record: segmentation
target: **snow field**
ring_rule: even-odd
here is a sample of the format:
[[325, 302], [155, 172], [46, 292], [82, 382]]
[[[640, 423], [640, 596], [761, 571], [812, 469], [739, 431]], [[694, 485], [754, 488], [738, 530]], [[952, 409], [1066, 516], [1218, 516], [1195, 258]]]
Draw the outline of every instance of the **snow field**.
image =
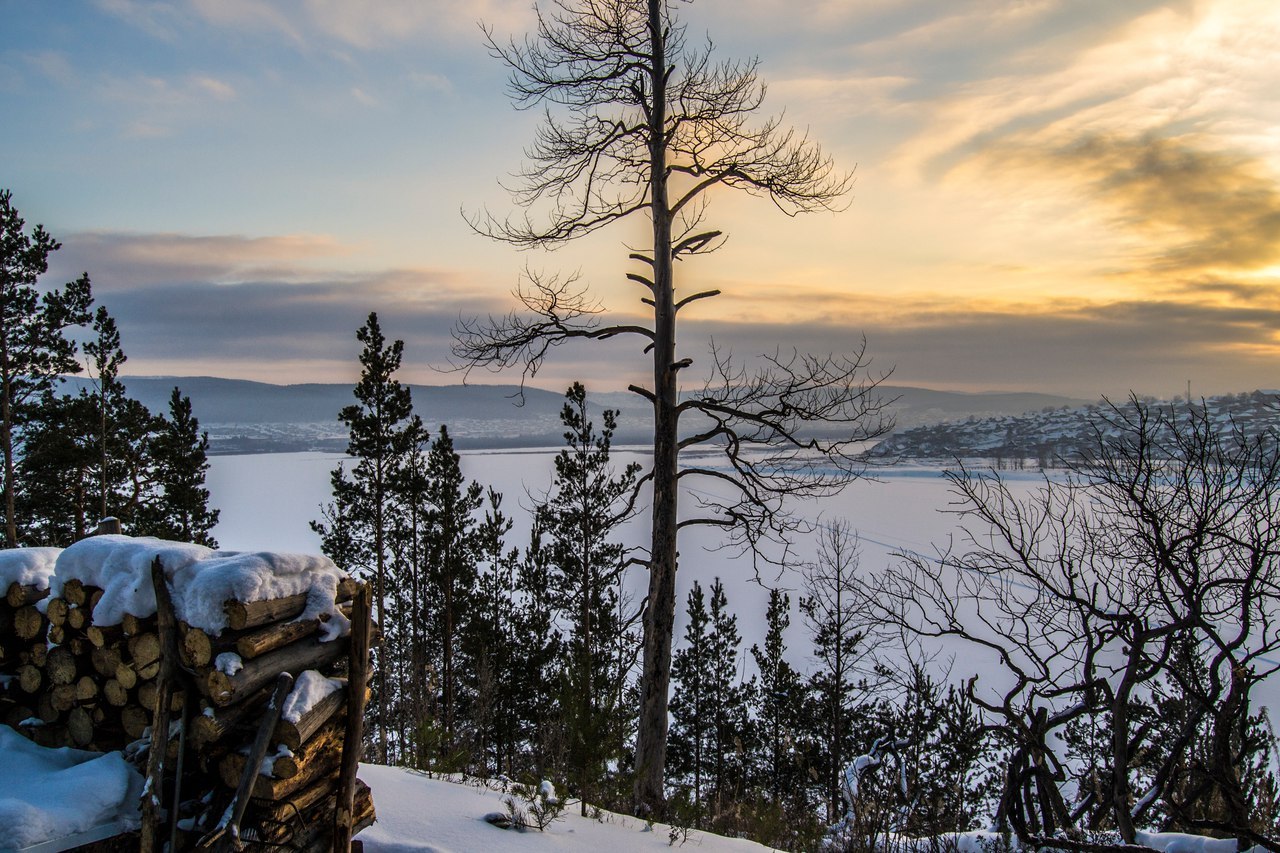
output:
[[[484, 821], [485, 814], [506, 812], [503, 792], [474, 784], [461, 784], [434, 778], [407, 769], [361, 764], [359, 777], [371, 786], [379, 820], [358, 835], [368, 853], [480, 853], [508, 851], [555, 851], [591, 853], [632, 853], [673, 850], [668, 825], [655, 823], [651, 827], [639, 819], [603, 811], [599, 820], [580, 816], [577, 801], [568, 804], [559, 818], [544, 831], [495, 828]], [[685, 847], [707, 853], [742, 853], [771, 849], [753, 842], [691, 830]]]

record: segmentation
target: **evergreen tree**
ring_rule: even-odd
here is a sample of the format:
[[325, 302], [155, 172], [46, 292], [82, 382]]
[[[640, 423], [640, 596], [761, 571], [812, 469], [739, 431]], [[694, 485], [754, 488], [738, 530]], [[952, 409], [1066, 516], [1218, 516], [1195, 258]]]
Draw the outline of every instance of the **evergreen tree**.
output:
[[514, 774], [517, 731], [515, 700], [512, 694], [515, 662], [515, 612], [519, 550], [506, 548], [505, 539], [513, 524], [501, 509], [502, 495], [491, 488], [486, 491], [487, 506], [475, 532], [478, 573], [475, 604], [467, 625], [469, 664], [465, 678], [475, 699], [472, 715], [475, 729], [475, 758], [484, 773], [491, 765], [495, 773]]
[[859, 562], [858, 539], [846, 522], [837, 521], [822, 529], [819, 542], [819, 560], [804, 570], [804, 592], [800, 606], [814, 649], [816, 668], [810, 675], [810, 763], [818, 773], [829, 822], [834, 822], [843, 811], [839, 780], [845, 764], [853, 757], [853, 721], [862, 689], [856, 676], [861, 656], [862, 632], [858, 630], [860, 605], [856, 592], [856, 574]]
[[439, 700], [440, 642], [431, 622], [439, 606], [439, 593], [430, 581], [427, 560], [427, 464], [428, 436], [425, 429], [415, 437], [415, 446], [391, 481], [398, 505], [391, 528], [389, 573], [396, 579], [388, 594], [387, 653], [384, 658], [388, 674], [385, 682], [394, 707], [389, 725], [398, 732], [396, 762], [426, 769], [438, 751], [436, 720], [440, 717]]
[[458, 669], [466, 621], [474, 600], [477, 579], [475, 519], [472, 515], [482, 506], [482, 488], [477, 482], [466, 483], [459, 465], [460, 461], [446, 427], [442, 426], [427, 455], [425, 499], [426, 503], [426, 557], [429, 568], [429, 581], [435, 588], [439, 601], [433, 621], [441, 645], [441, 755], [446, 769], [465, 764], [466, 756], [457, 752], [459, 712], [464, 703]]
[[790, 596], [774, 588], [770, 593], [766, 616], [766, 631], [763, 648], [753, 644], [751, 652], [760, 674], [755, 709], [760, 747], [759, 784], [773, 802], [789, 811], [801, 812], [807, 809], [808, 803], [804, 793], [807, 783], [797, 746], [805, 699], [805, 689], [801, 676], [786, 659], [785, 633], [790, 624]]
[[87, 520], [96, 513], [95, 469], [99, 457], [95, 439], [98, 421], [96, 409], [89, 395], [59, 396], [47, 393], [41, 405], [29, 414], [25, 428], [25, 447], [16, 472], [16, 480], [24, 484], [16, 506], [17, 516], [22, 519], [24, 545], [63, 547], [87, 534]]
[[98, 520], [110, 516], [118, 518], [127, 532], [150, 533], [137, 525], [145, 524], [146, 506], [157, 498], [157, 474], [152, 445], [163, 424], [139, 401], [128, 397], [118, 372], [126, 360], [114, 318], [100, 305], [92, 318], [92, 336], [83, 347], [90, 384], [76, 395], [59, 397], [47, 390], [38, 408], [30, 409], [25, 452], [18, 469], [26, 494], [20, 504], [21, 515], [29, 520], [32, 541], [61, 546], [86, 536]]
[[97, 421], [95, 434], [98, 458], [96, 462], [100, 519], [108, 516], [108, 507], [116, 504], [115, 495], [111, 494], [115, 471], [122, 460], [113, 459], [113, 450], [121, 449], [117, 439], [120, 434], [118, 428], [124, 406], [125, 392], [118, 371], [127, 359], [122, 349], [117, 325], [104, 306], [98, 306], [93, 318], [92, 336], [84, 345], [93, 390], [90, 395], [94, 401]]
[[518, 604], [513, 619], [514, 647], [513, 676], [511, 685], [520, 739], [528, 753], [527, 762], [536, 778], [548, 778], [553, 769], [563, 767], [566, 750], [558, 686], [562, 683], [563, 637], [557, 624], [555, 599], [552, 583], [553, 571], [550, 550], [545, 544], [540, 513], [535, 513], [529, 543], [520, 562], [517, 573]]
[[607, 760], [620, 756], [628, 713], [621, 703], [636, 651], [636, 641], [627, 639], [637, 616], [625, 612], [620, 583], [625, 566], [623, 545], [611, 538], [619, 524], [632, 515], [628, 501], [641, 466], [633, 463], [616, 475], [610, 461], [612, 436], [616, 428], [616, 410], [603, 411], [603, 429], [598, 435], [588, 414], [585, 387], [575, 382], [568, 390], [561, 415], [567, 447], [556, 456], [554, 482], [546, 503], [540, 509], [551, 544], [553, 588], [562, 618], [570, 628], [563, 671], [565, 678], [562, 704], [567, 737], [570, 777], [585, 811], [587, 798], [594, 796], [594, 781], [602, 776]]
[[892, 686], [896, 701], [883, 701], [876, 707], [871, 724], [863, 728], [861, 749], [868, 749], [876, 736], [899, 743], [893, 750], [894, 766], [879, 771], [876, 786], [885, 806], [892, 808], [894, 829], [915, 837], [966, 831], [975, 827], [997, 794], [1003, 773], [995, 766], [995, 749], [979, 713], [964, 691], [953, 685], [944, 686], [931, 677], [923, 665], [913, 662], [892, 671], [880, 668], [881, 681]]
[[219, 511], [208, 507], [209, 492], [204, 483], [209, 467], [207, 452], [209, 443], [207, 433], [199, 431], [199, 421], [193, 416], [191, 400], [175, 387], [170, 395], [169, 416], [160, 420], [158, 432], [150, 445], [157, 491], [142, 509], [137, 524], [140, 530], [157, 537], [200, 544], [217, 549], [217, 542], [210, 535], [210, 530], [218, 523]]
[[714, 821], [745, 797], [748, 757], [755, 748], [749, 731], [748, 700], [755, 685], [742, 683], [738, 668], [740, 638], [734, 615], [729, 612], [723, 584], [717, 577], [711, 586], [709, 610], [701, 587], [696, 580], [687, 600], [688, 623], [685, 633], [685, 645], [675, 653], [673, 668], [672, 726], [668, 746], [670, 768], [686, 784], [696, 825]]
[[744, 684], [739, 673], [739, 650], [741, 639], [737, 627], [737, 617], [729, 611], [727, 597], [721, 580], [717, 577], [712, 584], [710, 602], [710, 631], [708, 637], [709, 667], [706, 686], [713, 723], [710, 744], [711, 797], [716, 815], [724, 811], [745, 794], [748, 757], [755, 748], [748, 723], [748, 699], [754, 688], [754, 684]]
[[710, 777], [708, 768], [715, 726], [710, 684], [711, 658], [710, 621], [702, 586], [695, 580], [687, 598], [686, 607], [687, 622], [682, 645], [674, 654], [672, 668], [671, 726], [668, 741], [668, 768], [673, 777], [680, 780], [688, 790], [694, 811], [694, 824], [700, 827], [705, 805], [704, 786]]
[[[410, 391], [395, 378], [402, 361], [403, 341], [386, 342], [376, 313], [370, 313], [365, 324], [357, 332], [357, 340], [364, 345], [360, 357], [363, 373], [352, 391], [357, 402], [340, 410], [339, 419], [349, 430], [347, 454], [357, 460], [349, 472], [340, 465], [330, 475], [334, 502], [322, 510], [323, 520], [310, 525], [321, 537], [325, 553], [351, 571], [364, 574], [373, 581], [376, 620], [386, 626], [386, 604], [391, 584], [387, 576], [388, 538], [392, 526], [395, 498], [392, 482], [408, 455], [416, 449], [424, 426], [413, 412]], [[375, 685], [378, 719], [384, 722], [378, 726], [378, 752], [384, 762], [387, 757], [387, 684]], [[385, 673], [388, 669], [379, 663], [374, 672]]]
[[60, 374], [79, 372], [79, 365], [75, 358], [75, 344], [63, 334], [68, 328], [88, 323], [92, 288], [87, 274], [59, 289], [40, 294], [36, 287], [37, 279], [47, 271], [48, 255], [61, 246], [39, 224], [28, 234], [22, 217], [12, 203], [11, 191], [0, 189], [0, 451], [3, 457], [3, 511], [5, 515], [5, 547], [16, 547], [20, 537], [16, 509], [19, 487], [17, 470], [24, 441], [23, 426], [31, 417], [30, 408], [48, 395]]

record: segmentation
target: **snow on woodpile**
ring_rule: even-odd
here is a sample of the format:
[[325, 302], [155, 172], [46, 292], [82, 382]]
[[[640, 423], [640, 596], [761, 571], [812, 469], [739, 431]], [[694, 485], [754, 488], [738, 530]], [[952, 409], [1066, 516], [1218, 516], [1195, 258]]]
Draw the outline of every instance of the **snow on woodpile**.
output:
[[310, 711], [331, 695], [345, 688], [344, 682], [338, 679], [326, 677], [314, 670], [307, 670], [299, 675], [292, 690], [284, 702], [281, 717], [286, 722], [296, 724]]
[[301, 619], [330, 618], [327, 624], [333, 634], [345, 632], [346, 621], [334, 603], [338, 584], [346, 575], [324, 556], [279, 553], [215, 551], [195, 544], [172, 542], [149, 537], [106, 535], [83, 539], [58, 554], [52, 586], [55, 597], [71, 579], [104, 591], [93, 610], [96, 625], [117, 625], [126, 614], [145, 619], [155, 614], [156, 606], [150, 571], [153, 559], [159, 558], [170, 581], [176, 614], [185, 624], [216, 635], [229, 625], [224, 606], [229, 600], [247, 603], [307, 594], [308, 598]]
[[63, 549], [48, 547], [11, 549], [0, 551], [0, 596], [13, 584], [47, 589], [54, 574], [55, 562]]

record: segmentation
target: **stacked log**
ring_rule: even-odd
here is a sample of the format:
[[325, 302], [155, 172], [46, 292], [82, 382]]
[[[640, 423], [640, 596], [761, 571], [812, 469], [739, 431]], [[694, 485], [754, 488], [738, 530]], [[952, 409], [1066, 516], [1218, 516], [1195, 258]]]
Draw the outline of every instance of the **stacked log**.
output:
[[[343, 736], [350, 707], [361, 715], [368, 696], [363, 686], [355, 697], [345, 676], [353, 668], [350, 637], [323, 640], [320, 620], [295, 621], [307, 602], [279, 600], [248, 604], [229, 601], [227, 609], [229, 629], [215, 638], [189, 625], [181, 626], [180, 654], [199, 694], [186, 737], [200, 771], [213, 777], [214, 797], [205, 812], [210, 818], [221, 818], [243, 783], [249, 797], [239, 837], [268, 846], [288, 843], [299, 849], [331, 850], [339, 768], [347, 742]], [[296, 674], [296, 684], [266, 740], [265, 758], [249, 773], [250, 749], [269, 707], [273, 681], [281, 671]], [[368, 785], [356, 783], [353, 832], [371, 824], [375, 815]], [[339, 589], [339, 599], [349, 600], [357, 589], [354, 584]], [[216, 841], [216, 829], [205, 834], [206, 846]], [[342, 608], [345, 615], [352, 613], [349, 605]]]
[[50, 597], [48, 588], [10, 584], [0, 616], [0, 643], [4, 648], [3, 672], [11, 676], [0, 700], [1, 720], [43, 746], [118, 751], [142, 737], [149, 724], [161, 656], [155, 617], [128, 616], [121, 624], [101, 626], [94, 623], [94, 608], [102, 596], [102, 590], [73, 580], [65, 583], [60, 595]]
[[[148, 767], [162, 792], [151, 811], [173, 817], [182, 831], [152, 827], [148, 836], [145, 807], [142, 849], [158, 849], [171, 840], [178, 849], [216, 849], [237, 837], [243, 849], [276, 849], [284, 843], [297, 850], [332, 850], [335, 816], [345, 795], [339, 786], [344, 749], [358, 757], [359, 739], [352, 743], [344, 736], [349, 714], [362, 715], [367, 696], [362, 676], [352, 685], [345, 677], [368, 666], [367, 651], [359, 663], [351, 661], [352, 637], [335, 625], [352, 617], [352, 598], [369, 592], [348, 578], [338, 583], [337, 606], [311, 619], [308, 592], [255, 600], [228, 599], [221, 610], [227, 626], [188, 624], [177, 619], [168, 588], [157, 596], [169, 618], [152, 613], [103, 616], [103, 590], [79, 578], [61, 578], [51, 585], [11, 583], [0, 603], [0, 719], [42, 745], [150, 755]], [[348, 831], [355, 832], [374, 821], [371, 791], [362, 782], [346, 780]], [[284, 714], [270, 703], [273, 684], [285, 672], [298, 679]], [[267, 719], [272, 723], [264, 737], [267, 758], [249, 771], [246, 752]], [[247, 792], [239, 828], [220, 825], [242, 785]], [[157, 725], [171, 734], [161, 754], [151, 748], [148, 730]], [[155, 575], [164, 586], [164, 573], [157, 567]]]
[[0, 603], [0, 721], [15, 728], [25, 721], [36, 720], [38, 700], [44, 680], [43, 666], [47, 655], [47, 619], [36, 605], [49, 595], [47, 584], [25, 584], [14, 580], [2, 591], [3, 599]]

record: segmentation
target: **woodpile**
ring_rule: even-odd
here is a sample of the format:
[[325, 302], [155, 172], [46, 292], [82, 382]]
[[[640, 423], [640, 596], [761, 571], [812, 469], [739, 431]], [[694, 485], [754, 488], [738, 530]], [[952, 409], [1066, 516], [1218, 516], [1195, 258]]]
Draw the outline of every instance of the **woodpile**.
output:
[[[104, 590], [75, 578], [60, 578], [59, 595], [33, 584], [10, 583], [0, 607], [0, 720], [45, 746], [145, 754], [149, 789], [161, 797], [144, 797], [141, 849], [261, 849], [332, 850], [336, 838], [347, 838], [375, 820], [370, 788], [354, 777], [366, 691], [370, 626], [369, 589], [345, 577], [338, 585], [335, 608], [309, 619], [307, 592], [257, 600], [228, 599], [222, 607], [227, 627], [221, 631], [180, 621], [159, 556], [152, 569], [157, 612], [141, 615], [125, 613], [119, 620], [97, 619]], [[167, 731], [170, 736], [163, 750], [149, 749], [150, 732]], [[350, 619], [350, 631], [338, 630]]]

